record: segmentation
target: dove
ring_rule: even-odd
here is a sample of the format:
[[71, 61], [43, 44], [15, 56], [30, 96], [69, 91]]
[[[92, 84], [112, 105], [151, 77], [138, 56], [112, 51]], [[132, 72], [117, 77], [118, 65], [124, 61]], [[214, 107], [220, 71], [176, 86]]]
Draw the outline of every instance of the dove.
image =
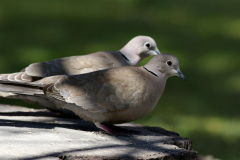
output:
[[86, 55], [78, 56], [74, 56], [63, 58], [53, 60], [45, 62], [35, 63], [31, 64], [22, 71], [33, 77], [46, 77], [56, 75], [73, 75], [87, 73], [95, 71], [100, 70], [119, 67], [131, 65], [129, 66], [136, 66], [144, 59], [150, 56], [153, 56], [161, 53], [159, 51], [156, 43], [151, 37], [145, 36], [137, 36], [128, 42], [123, 48], [118, 51], [114, 51], [106, 52], [107, 51], [98, 52]]
[[6, 74], [0, 75], [0, 91], [7, 92], [20, 95], [43, 99], [48, 102], [47, 105], [53, 104], [59, 108], [64, 108], [71, 111], [84, 120], [93, 122], [97, 127], [113, 135], [120, 135], [125, 132], [113, 124], [117, 124], [134, 121], [142, 117], [151, 112], [156, 105], [162, 95], [168, 78], [172, 76], [177, 76], [185, 80], [184, 76], [180, 70], [178, 60], [176, 56], [162, 53], [153, 57], [146, 65], [140, 67], [134, 66], [127, 66], [102, 70], [78, 75], [60, 75], [47, 77], [37, 80], [31, 79], [31, 77], [27, 78], [27, 74], [23, 72], [11, 74]]
[[[73, 75], [87, 73], [99, 70], [102, 70], [111, 68], [115, 68], [125, 66], [136, 66], [144, 59], [150, 56], [154, 56], [160, 53], [157, 47], [156, 43], [151, 37], [147, 36], [136, 36], [127, 43], [123, 48], [118, 51], [103, 51], [81, 56], [74, 56], [56, 59], [50, 61], [30, 64], [30, 65], [21, 71], [23, 76], [33, 79], [38, 79], [51, 76], [58, 75]], [[24, 96], [17, 95], [10, 93], [6, 93], [0, 92], [0, 96], [2, 97], [20, 99], [25, 99], [26, 102], [28, 97]], [[66, 112], [61, 109], [57, 109], [54, 105], [50, 107], [47, 105], [42, 105], [49, 109], [55, 111]]]

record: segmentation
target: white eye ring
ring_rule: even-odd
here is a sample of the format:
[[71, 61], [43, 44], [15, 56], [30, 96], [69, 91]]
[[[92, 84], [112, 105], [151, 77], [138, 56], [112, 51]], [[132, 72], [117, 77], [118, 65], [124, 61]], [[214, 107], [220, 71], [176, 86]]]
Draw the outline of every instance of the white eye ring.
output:
[[173, 61], [169, 60], [167, 61], [166, 62], [166, 63], [168, 66], [172, 66], [172, 62]]
[[148, 50], [149, 48], [150, 50], [151, 46], [150, 42], [145, 42], [144, 45]]

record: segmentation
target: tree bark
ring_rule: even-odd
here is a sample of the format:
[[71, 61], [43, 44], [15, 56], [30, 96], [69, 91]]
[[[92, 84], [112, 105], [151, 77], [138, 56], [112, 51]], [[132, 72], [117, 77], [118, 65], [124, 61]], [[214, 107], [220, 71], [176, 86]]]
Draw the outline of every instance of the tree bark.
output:
[[192, 144], [190, 139], [180, 137], [177, 133], [169, 131], [159, 127], [152, 127], [131, 123], [127, 123], [119, 125], [118, 126], [128, 129], [142, 132], [129, 137], [117, 136], [109, 135], [99, 130], [93, 123], [84, 121], [78, 118], [66, 116], [56, 112], [52, 112], [45, 109], [32, 109], [18, 106], [0, 105], [0, 157], [4, 159], [48, 159], [53, 160], [57, 159], [72, 160], [95, 159], [99, 160], [108, 159], [144, 159], [179, 160], [177, 159], [192, 160], [197, 158], [197, 152], [192, 149]]

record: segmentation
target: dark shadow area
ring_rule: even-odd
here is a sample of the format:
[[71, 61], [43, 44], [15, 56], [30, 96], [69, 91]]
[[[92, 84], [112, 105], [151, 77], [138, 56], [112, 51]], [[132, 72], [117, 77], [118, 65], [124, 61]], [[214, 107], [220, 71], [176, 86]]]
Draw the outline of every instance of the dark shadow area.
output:
[[[66, 124], [59, 124], [43, 123], [46, 121], [40, 122], [31, 122], [25, 121], [7, 120], [1, 119], [0, 122], [0, 126], [8, 126], [23, 127], [34, 128], [49, 129], [53, 129], [54, 127], [58, 127], [71, 129], [87, 131], [99, 131], [99, 129], [95, 127], [96, 126], [92, 123], [85, 123], [82, 125], [77, 124], [80, 122], [78, 121], [80, 121], [82, 124], [81, 120], [75, 121], [71, 119], [66, 119], [67, 122], [73, 122], [70, 124], [72, 125]], [[71, 124], [73, 123], [75, 123], [75, 124]]]
[[[56, 112], [53, 112], [44, 110], [42, 111], [33, 111], [35, 112], [27, 111], [23, 112], [19, 111], [15, 112], [0, 112], [0, 116], [7, 116], [24, 117], [28, 117], [32, 116], [37, 117], [52, 117], [51, 121], [48, 124], [48, 120], [36, 120], [39, 122], [33, 122], [21, 120], [21, 121], [18, 120], [0, 119], [0, 126], [6, 126], [25, 127], [34, 128], [51, 129], [55, 127], [60, 127], [70, 129], [80, 130], [87, 131], [100, 131], [95, 125], [94, 123], [87, 121], [85, 121], [77, 117], [67, 115]], [[157, 133], [160, 133], [169, 136], [179, 136], [177, 133], [165, 130], [161, 128], [150, 127], [146, 126], [145, 128], [150, 131]], [[124, 128], [128, 130], [139, 131], [141, 131], [143, 128], [142, 126], [125, 126]], [[71, 124], [72, 125], [66, 124], [57, 124], [52, 122], [56, 121], [67, 122]], [[139, 134], [147, 136], [149, 134], [144, 132], [143, 133], [139, 132], [141, 133], [136, 133], [137, 135]], [[134, 132], [133, 135], [135, 134]], [[118, 136], [121, 137], [123, 136]]]
[[[61, 118], [66, 117], [64, 118], [69, 117], [70, 119], [70, 116], [60, 113], [56, 112], [48, 112], [44, 111], [30, 112], [23, 112], [20, 111], [16, 112], [0, 112], [0, 116], [37, 116], [52, 117], [63, 117]], [[76, 116], [75, 118], [77, 118]]]

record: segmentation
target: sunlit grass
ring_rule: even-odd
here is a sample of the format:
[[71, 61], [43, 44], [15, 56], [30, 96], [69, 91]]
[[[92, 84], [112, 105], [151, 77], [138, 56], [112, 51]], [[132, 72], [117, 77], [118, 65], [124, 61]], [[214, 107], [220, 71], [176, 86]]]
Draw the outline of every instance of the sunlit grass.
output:
[[231, 76], [231, 78], [230, 76], [224, 85], [225, 85], [225, 86], [228, 90], [228, 92], [235, 92], [240, 93], [240, 73], [236, 73], [236, 74]]
[[209, 74], [219, 75], [220, 74], [225, 74], [230, 71], [234, 69], [240, 65], [237, 63], [233, 63], [238, 56], [237, 57], [232, 54], [227, 51], [224, 52], [217, 49], [215, 50], [217, 51], [208, 52], [203, 55], [196, 60], [197, 62], [197, 69], [201, 71], [201, 73], [208, 75]]
[[44, 48], [38, 47], [25, 47], [27, 48], [22, 47], [24, 48], [20, 48], [17, 50], [16, 51], [17, 54], [15, 56], [17, 57], [15, 57], [20, 63], [24, 63], [28, 62], [29, 63], [33, 63], [47, 61], [51, 60], [52, 57], [50, 56], [52, 55], [51, 51]]
[[146, 125], [163, 127], [173, 131], [176, 131], [182, 135], [189, 137], [194, 132], [201, 132], [215, 136], [221, 137], [223, 139], [228, 143], [232, 143], [235, 140], [240, 138], [240, 126], [240, 119], [236, 117], [231, 119], [220, 117], [200, 117], [196, 115], [175, 115], [170, 117], [164, 116], [153, 115], [153, 116], [148, 119], [144, 119], [144, 121], [139, 120], [138, 122], [139, 122]]
[[228, 17], [215, 17], [214, 19], [211, 17], [205, 17], [201, 19], [197, 19], [193, 20], [193, 25], [195, 25], [195, 27], [200, 34], [205, 36], [207, 37], [211, 35], [219, 35], [234, 38], [240, 38], [240, 31], [239, 29], [240, 25], [240, 21], [238, 18], [232, 19]]

